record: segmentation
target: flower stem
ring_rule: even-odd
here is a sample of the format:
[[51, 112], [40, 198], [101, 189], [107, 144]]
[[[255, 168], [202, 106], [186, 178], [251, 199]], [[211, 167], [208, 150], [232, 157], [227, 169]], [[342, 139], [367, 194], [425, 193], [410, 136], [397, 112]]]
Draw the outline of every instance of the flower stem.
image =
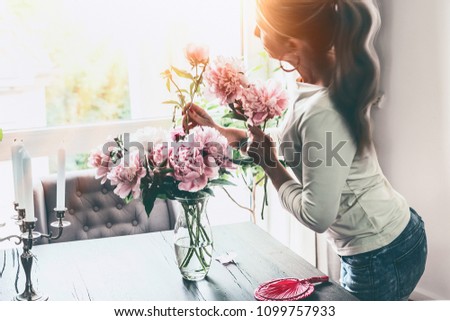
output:
[[242, 205], [237, 202], [226, 189], [226, 188], [222, 186], [222, 188], [228, 196], [235, 204], [241, 208], [246, 210], [250, 212], [251, 214], [253, 224], [254, 223], [256, 222], [255, 218], [255, 214], [253, 210]]
[[202, 267], [202, 268], [206, 273], [209, 265], [206, 260], [205, 254], [211, 258], [211, 253], [209, 253], [207, 249], [200, 245], [200, 239], [206, 240], [209, 245], [210, 239], [201, 223], [201, 214], [205, 205], [205, 202], [198, 202], [192, 205], [188, 204], [182, 204], [184, 212], [186, 223], [186, 227], [188, 231], [190, 240], [189, 249], [185, 257], [180, 265], [181, 268], [187, 267], [194, 253]]
[[[205, 63], [198, 78], [195, 82], [195, 83], [191, 98], [191, 103], [193, 103], [195, 96], [196, 93], [200, 84], [202, 81], [203, 75], [206, 69], [207, 65], [207, 63]], [[197, 68], [196, 70], [196, 75], [197, 73]]]
[[247, 182], [247, 180], [243, 174], [242, 173], [240, 174], [242, 179], [243, 179], [246, 186], [249, 190], [251, 193], [252, 191], [250, 184]]
[[187, 254], [180, 266], [182, 267], [186, 267], [189, 262], [191, 258], [193, 253], [192, 244], [193, 235], [192, 234], [192, 228], [190, 223], [189, 222], [189, 206], [187, 205], [182, 204], [183, 209], [185, 217], [186, 223], [186, 227], [188, 231], [190, 240], [189, 249]]
[[[179, 93], [180, 105], [180, 106], [184, 106], [185, 105], [185, 101], [184, 96], [181, 90], [171, 76], [169, 79], [175, 87], [178, 93]], [[175, 129], [176, 123], [176, 111], [177, 105], [175, 105], [173, 111], [172, 120], [173, 126]]]
[[264, 219], [264, 214], [265, 206], [268, 206], [268, 195], [267, 187], [268, 179], [267, 175], [264, 175], [264, 193], [262, 205], [261, 215], [261, 219]]

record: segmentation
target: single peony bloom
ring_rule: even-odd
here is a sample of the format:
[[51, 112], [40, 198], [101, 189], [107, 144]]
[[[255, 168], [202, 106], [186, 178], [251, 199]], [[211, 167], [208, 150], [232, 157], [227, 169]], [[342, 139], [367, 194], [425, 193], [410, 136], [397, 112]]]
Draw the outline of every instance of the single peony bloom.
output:
[[180, 141], [172, 144], [169, 150], [169, 165], [173, 170], [172, 176], [179, 182], [178, 188], [184, 191], [195, 192], [205, 188], [209, 180], [215, 179], [219, 177], [219, 169], [225, 167], [232, 167], [231, 159], [228, 155], [231, 151], [226, 138], [218, 131], [210, 127], [202, 127], [198, 126], [191, 130], [189, 136], [184, 137], [184, 141]]
[[204, 156], [204, 161], [207, 166], [208, 170], [214, 169], [212, 175], [217, 176], [218, 171], [219, 167], [225, 167], [226, 160], [231, 158], [232, 150], [228, 143], [227, 139], [217, 130], [213, 128], [209, 127], [196, 127], [191, 130], [189, 139], [199, 144], [199, 148], [201, 149]]
[[206, 94], [219, 99], [222, 105], [226, 105], [232, 103], [241, 98], [242, 92], [248, 85], [248, 81], [245, 75], [245, 69], [242, 61], [235, 58], [230, 58], [218, 57], [214, 62], [207, 67], [204, 76], [206, 87]]
[[[141, 148], [141, 147], [146, 151], [151, 152], [156, 145], [167, 141], [168, 137], [168, 131], [162, 128], [148, 127], [139, 129], [130, 135], [130, 147], [134, 147]], [[125, 148], [129, 148], [126, 145]]]
[[127, 157], [122, 158], [121, 163], [115, 167], [109, 172], [107, 176], [110, 180], [112, 185], [117, 185], [113, 192], [120, 197], [124, 199], [131, 193], [134, 199], [140, 198], [141, 193], [140, 186], [142, 178], [146, 176], [147, 172], [143, 166], [139, 157], [139, 153], [133, 153], [129, 155], [129, 164], [125, 164], [125, 158]]
[[[114, 164], [111, 159], [109, 153], [107, 156], [99, 147], [91, 152], [88, 161], [88, 165], [96, 169], [95, 178], [97, 179], [101, 179], [101, 184], [104, 184], [106, 182], [108, 174], [114, 166]], [[107, 149], [112, 150], [112, 146]]]
[[205, 172], [205, 165], [202, 153], [202, 151], [192, 143], [179, 143], [169, 149], [169, 162], [170, 166], [173, 170], [173, 176], [179, 183], [178, 188], [185, 191], [194, 192], [201, 190], [208, 184], [208, 177]]
[[209, 59], [209, 48], [206, 46], [199, 45], [191, 43], [186, 46], [184, 50], [185, 56], [188, 61], [191, 65], [192, 66], [201, 65], [205, 65], [208, 63]]
[[281, 116], [288, 104], [288, 95], [279, 82], [270, 79], [265, 83], [259, 82], [248, 87], [242, 94], [242, 104], [245, 116], [248, 117], [247, 123], [253, 126], [258, 126], [264, 123], [264, 122], [277, 116]]
[[196, 172], [191, 172], [184, 176], [182, 181], [179, 183], [178, 188], [185, 191], [191, 192], [195, 192], [200, 190], [207, 186], [208, 180], [207, 176], [204, 174], [200, 174]]

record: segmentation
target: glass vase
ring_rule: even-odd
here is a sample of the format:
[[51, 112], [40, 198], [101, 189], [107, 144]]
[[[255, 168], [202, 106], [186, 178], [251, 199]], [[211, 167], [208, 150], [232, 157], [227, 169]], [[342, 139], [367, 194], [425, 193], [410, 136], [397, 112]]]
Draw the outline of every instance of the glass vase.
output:
[[177, 198], [182, 210], [179, 212], [174, 229], [174, 244], [176, 257], [179, 269], [183, 278], [192, 281], [202, 280], [207, 274], [210, 268], [212, 259], [213, 243], [211, 228], [206, 211], [206, 207], [208, 200], [208, 196], [195, 198]]

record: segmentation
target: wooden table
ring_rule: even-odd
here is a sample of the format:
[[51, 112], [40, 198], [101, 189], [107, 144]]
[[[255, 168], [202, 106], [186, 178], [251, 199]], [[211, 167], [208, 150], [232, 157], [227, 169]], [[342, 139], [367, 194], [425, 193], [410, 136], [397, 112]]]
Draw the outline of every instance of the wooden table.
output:
[[[173, 248], [173, 232], [169, 231], [99, 239], [35, 246], [32, 251], [37, 259], [33, 267], [33, 280], [35, 288], [49, 296], [51, 300], [92, 300], [115, 301], [148, 300], [152, 301], [201, 300], [217, 301], [228, 300], [239, 301], [254, 300], [253, 291], [260, 283], [274, 278], [287, 277], [307, 278], [324, 274], [252, 223], [214, 226], [213, 231], [215, 252], [214, 257], [232, 251], [237, 252], [236, 264], [223, 265], [214, 259], [207, 278], [198, 282], [190, 282], [182, 279], [177, 266]], [[15, 248], [0, 251], [0, 300], [10, 300], [24, 289], [24, 273], [19, 264], [22, 248]], [[316, 290], [309, 300], [357, 300], [333, 281], [316, 286]]]

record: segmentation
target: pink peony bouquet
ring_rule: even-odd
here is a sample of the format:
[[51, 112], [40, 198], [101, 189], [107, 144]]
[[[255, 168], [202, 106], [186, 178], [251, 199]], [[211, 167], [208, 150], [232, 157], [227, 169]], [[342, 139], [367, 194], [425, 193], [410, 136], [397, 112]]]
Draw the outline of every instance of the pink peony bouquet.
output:
[[[211, 187], [217, 185], [234, 185], [229, 182], [230, 168], [234, 168], [232, 164], [239, 164], [241, 168], [249, 168], [254, 174], [254, 184], [258, 185], [263, 180], [267, 182], [266, 176], [260, 177], [262, 172], [254, 170], [251, 158], [242, 158], [236, 150], [232, 150], [227, 141], [217, 130], [207, 127], [196, 127], [188, 131], [185, 125], [190, 122], [187, 118], [186, 109], [190, 102], [203, 105], [207, 97], [217, 98], [221, 105], [227, 105], [232, 111], [226, 118], [233, 118], [245, 121], [247, 125], [265, 127], [268, 121], [282, 115], [287, 105], [288, 99], [286, 93], [278, 82], [271, 80], [264, 82], [250, 82], [241, 59], [220, 57], [210, 62], [208, 47], [190, 44], [183, 50], [190, 69], [186, 70], [172, 66], [161, 74], [165, 81], [169, 93], [175, 91], [176, 98], [162, 103], [173, 105], [173, 128], [167, 136], [158, 132], [142, 130], [135, 133], [130, 142], [130, 135], [125, 134], [115, 138], [91, 153], [89, 160], [90, 166], [96, 168], [96, 178], [101, 180], [102, 184], [108, 181], [115, 187], [114, 192], [125, 200], [142, 199], [149, 215], [157, 198], [170, 199], [181, 197], [190, 198], [201, 197], [207, 194], [213, 195]], [[186, 124], [181, 124], [179, 114], [179, 110], [185, 116]], [[254, 186], [250, 186], [250, 190], [254, 193]], [[249, 210], [254, 214], [254, 208]]]
[[171, 130], [169, 139], [163, 140], [156, 138], [145, 138], [146, 145], [130, 139], [129, 134], [124, 134], [105, 144], [92, 152], [89, 158], [90, 166], [96, 168], [96, 178], [102, 179], [102, 184], [109, 180], [111, 185], [115, 186], [114, 193], [128, 201], [135, 199], [142, 199], [149, 216], [156, 198], [173, 199], [180, 197], [195, 198], [206, 194], [213, 195], [212, 186], [219, 185], [232, 185], [227, 179], [230, 173], [228, 170], [233, 167], [231, 152], [226, 139], [217, 130], [207, 127], [196, 127], [187, 135], [180, 127]]
[[[186, 123], [181, 125], [186, 128], [189, 121], [185, 109], [189, 102], [194, 102], [206, 109], [214, 109], [218, 107], [213, 101], [218, 101], [219, 106], [226, 106], [230, 109], [228, 113], [223, 115], [221, 120], [227, 127], [231, 124], [230, 120], [245, 121], [244, 126], [260, 126], [265, 130], [266, 126], [273, 126], [283, 114], [288, 104], [288, 95], [279, 82], [271, 79], [264, 82], [260, 81], [251, 82], [248, 75], [242, 59], [230, 57], [217, 57], [211, 60], [209, 56], [209, 50], [203, 46], [189, 44], [185, 50], [185, 56], [191, 69], [185, 70], [172, 66], [162, 73], [168, 91], [177, 95], [175, 99], [163, 102], [174, 106], [173, 121], [174, 127], [177, 123], [176, 111], [180, 109], [185, 116]], [[256, 186], [263, 185], [265, 192], [261, 215], [264, 211], [264, 207], [267, 203], [267, 177], [262, 169], [253, 163], [253, 159], [246, 156], [242, 157], [240, 151], [234, 151], [234, 156], [233, 162], [239, 165], [237, 169], [241, 177], [248, 177], [244, 181], [252, 195], [251, 199], [255, 199]], [[251, 213], [255, 222], [255, 202], [251, 201], [251, 208], [247, 208]], [[204, 178], [196, 178], [192, 183], [205, 182]], [[242, 141], [239, 145], [244, 148], [249, 142]], [[181, 85], [183, 81], [188, 84]], [[180, 155], [182, 160], [185, 155]]]
[[[288, 104], [288, 97], [287, 93], [279, 82], [271, 79], [264, 82], [261, 81], [251, 82], [246, 75], [246, 71], [241, 60], [230, 58], [218, 57], [205, 68], [204, 76], [206, 92], [210, 97], [217, 98], [220, 104], [226, 105], [230, 108], [230, 112], [222, 117], [229, 119], [233, 119], [245, 121], [245, 124], [251, 126], [259, 126], [265, 129], [271, 120], [277, 121], [283, 114]], [[261, 210], [261, 218], [263, 218], [264, 208], [268, 205], [267, 194], [267, 186], [268, 178], [263, 169], [255, 164], [244, 159], [244, 161], [237, 162], [241, 165], [238, 169], [242, 177], [248, 177], [243, 179], [250, 192], [252, 201], [248, 209], [252, 216], [253, 221], [256, 222], [256, 207], [255, 203], [257, 186], [263, 185], [264, 191], [264, 195]], [[244, 148], [251, 142], [245, 141], [238, 144]]]
[[270, 79], [264, 83], [260, 81], [252, 83], [247, 79], [244, 67], [242, 61], [232, 58], [228, 58], [218, 57], [213, 63], [208, 65], [205, 70], [204, 76], [207, 93], [218, 99], [222, 105], [228, 105], [231, 109], [233, 118], [245, 120], [248, 125], [255, 126], [265, 125], [268, 121], [282, 115], [288, 104], [288, 96], [286, 91], [282, 88], [281, 84], [274, 80]]
[[[175, 89], [177, 100], [168, 100], [163, 103], [174, 105], [174, 116], [172, 120], [176, 124], [176, 112], [179, 108], [183, 114], [188, 103], [194, 102], [195, 98], [203, 95], [202, 88], [204, 86], [204, 97], [218, 99], [219, 103], [230, 108], [232, 118], [246, 121], [249, 126], [265, 126], [268, 121], [282, 115], [288, 104], [288, 95], [279, 82], [270, 79], [265, 82], [258, 81], [254, 82], [249, 81], [242, 59], [230, 57], [218, 57], [210, 63], [209, 50], [204, 46], [189, 44], [185, 49], [185, 56], [191, 68], [190, 72], [173, 66], [166, 70], [162, 74], [169, 92]], [[188, 85], [184, 89], [175, 76], [188, 81]]]
[[245, 70], [243, 62], [236, 58], [232, 58], [218, 57], [212, 64], [207, 66], [204, 77], [206, 84], [206, 92], [211, 97], [218, 98], [221, 104], [224, 105], [231, 104], [240, 99], [245, 89], [249, 87], [249, 82], [245, 74]]

